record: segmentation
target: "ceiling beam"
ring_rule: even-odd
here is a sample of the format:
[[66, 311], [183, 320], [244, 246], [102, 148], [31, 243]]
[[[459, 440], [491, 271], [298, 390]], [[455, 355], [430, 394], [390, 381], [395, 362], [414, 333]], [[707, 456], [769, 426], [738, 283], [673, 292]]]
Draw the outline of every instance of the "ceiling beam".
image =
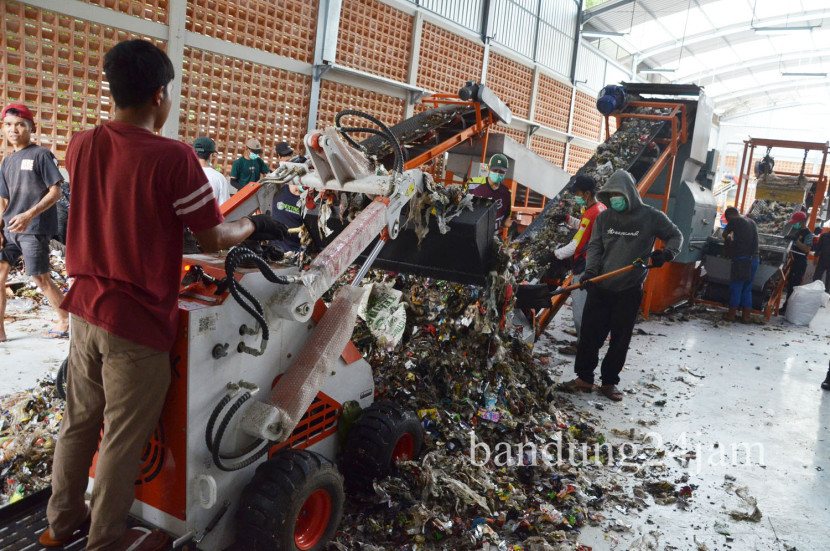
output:
[[619, 8], [633, 3], [636, 0], [619, 0], [615, 1], [608, 1], [598, 6], [584, 11], [582, 17], [581, 21], [583, 24], [593, 17], [600, 15], [607, 12], [615, 10]]
[[794, 13], [789, 15], [743, 22], [718, 29], [687, 36], [684, 40], [677, 40], [656, 45], [639, 53], [639, 59], [642, 60], [683, 47], [716, 39], [744, 32], [750, 32], [753, 27], [763, 27], [790, 26], [794, 23], [818, 19], [824, 20], [830, 17], [827, 9], [798, 13]]
[[791, 91], [826, 87], [830, 87], [830, 82], [826, 79], [803, 79], [778, 83], [764, 87], [760, 87], [756, 86], [738, 91], [712, 97], [716, 110], [723, 110], [724, 115], [728, 115], [731, 106], [743, 100], [765, 95]]
[[719, 66], [711, 70], [703, 71], [687, 75], [676, 76], [678, 80], [696, 82], [699, 80], [714, 77], [722, 77], [731, 73], [740, 73], [752, 68], [757, 69], [774, 66], [784, 62], [804, 60], [812, 60], [819, 62], [830, 56], [830, 48], [819, 50], [791, 52], [787, 54], [779, 55], [768, 55], [732, 64]]

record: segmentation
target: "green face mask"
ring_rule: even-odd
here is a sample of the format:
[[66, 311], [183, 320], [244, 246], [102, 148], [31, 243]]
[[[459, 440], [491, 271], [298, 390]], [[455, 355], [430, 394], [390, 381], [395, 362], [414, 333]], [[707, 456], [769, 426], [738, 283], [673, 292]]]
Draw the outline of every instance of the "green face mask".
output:
[[801, 224], [799, 223], [794, 223], [792, 226], [793, 229], [799, 229], [801, 228]]
[[618, 212], [622, 212], [626, 210], [627, 206], [627, 202], [625, 198], [620, 196], [610, 197], [610, 207], [614, 210]]
[[250, 155], [251, 160], [255, 160], [259, 158], [259, 155], [255, 153], [251, 152]]
[[581, 207], [583, 207], [587, 204], [586, 203], [585, 199], [580, 196], [575, 196], [574, 199], [577, 205]]
[[499, 184], [503, 182], [505, 175], [501, 173], [494, 172], [490, 172], [489, 177], [492, 182], [495, 183]]

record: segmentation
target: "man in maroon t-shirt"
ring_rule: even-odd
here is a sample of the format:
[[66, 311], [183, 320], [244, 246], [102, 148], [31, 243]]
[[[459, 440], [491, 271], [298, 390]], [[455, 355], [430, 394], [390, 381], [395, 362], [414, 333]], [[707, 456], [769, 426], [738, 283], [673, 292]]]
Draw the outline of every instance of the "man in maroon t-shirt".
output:
[[507, 228], [513, 223], [510, 217], [512, 209], [512, 195], [511, 191], [507, 186], [503, 185], [503, 181], [508, 168], [508, 160], [503, 154], [496, 154], [491, 157], [489, 167], [489, 173], [486, 182], [479, 185], [470, 191], [471, 195], [491, 200], [496, 206], [496, 218], [494, 230], [497, 234], [502, 227]]
[[[40, 535], [40, 544], [55, 548], [72, 542], [75, 531], [91, 517], [87, 551], [150, 551], [164, 548], [169, 538], [163, 531], [144, 532], [126, 527], [143, 450], [157, 424], [171, 378], [169, 353], [175, 337], [184, 226], [188, 226], [206, 252], [227, 248], [249, 237], [262, 240], [283, 238], [282, 226], [270, 216], [260, 215], [225, 224], [210, 185], [192, 149], [188, 145], [153, 134], [165, 123], [171, 107], [170, 84], [174, 76], [172, 63], [163, 51], [147, 41], [133, 40], [117, 44], [105, 55], [104, 68], [115, 105], [114, 122], [72, 136], [66, 155], [73, 205], [68, 224], [67, 271], [75, 280], [62, 305], [71, 315], [71, 335], [66, 408], [53, 461], [52, 494], [47, 510], [49, 528]], [[98, 456], [90, 507], [83, 503], [90, 465], [97, 448]], [[106, 429], [98, 447], [102, 423]]]

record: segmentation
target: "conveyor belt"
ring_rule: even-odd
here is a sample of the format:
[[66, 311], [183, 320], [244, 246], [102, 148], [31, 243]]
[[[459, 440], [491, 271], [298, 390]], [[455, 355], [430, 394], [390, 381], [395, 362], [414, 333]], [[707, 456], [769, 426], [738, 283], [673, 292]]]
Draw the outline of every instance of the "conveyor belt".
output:
[[[564, 188], [556, 197], [548, 201], [545, 208], [522, 233], [518, 238], [518, 240], [532, 239], [547, 223], [548, 219], [547, 215], [558, 203], [562, 194], [570, 190], [570, 185]], [[653, 129], [647, 140], [642, 145], [638, 151], [631, 158], [625, 169], [630, 171], [632, 167], [640, 161], [647, 148], [660, 134], [666, 125], [666, 121], [655, 121]], [[586, 164], [577, 171], [576, 175], [582, 174], [596, 167], [593, 156]], [[625, 132], [629, 131], [623, 127], [616, 132]]]
[[[29, 496], [13, 504], [0, 508], [0, 550], [7, 551], [49, 551], [56, 548], [46, 548], [39, 544], [38, 539], [41, 533], [47, 528], [46, 511], [47, 503], [51, 495], [51, 488], [47, 488]], [[83, 535], [72, 543], [59, 549], [69, 551], [81, 551], [86, 548], [87, 536]], [[144, 526], [131, 516], [127, 524], [131, 526]], [[167, 550], [172, 550], [172, 546], [168, 546]]]
[[[409, 149], [421, 147], [427, 148], [442, 142], [446, 139], [475, 123], [475, 108], [469, 105], [460, 105], [451, 104], [424, 111], [389, 128], [401, 144]], [[367, 153], [385, 161], [392, 156], [391, 146], [380, 136], [372, 136], [359, 143]]]

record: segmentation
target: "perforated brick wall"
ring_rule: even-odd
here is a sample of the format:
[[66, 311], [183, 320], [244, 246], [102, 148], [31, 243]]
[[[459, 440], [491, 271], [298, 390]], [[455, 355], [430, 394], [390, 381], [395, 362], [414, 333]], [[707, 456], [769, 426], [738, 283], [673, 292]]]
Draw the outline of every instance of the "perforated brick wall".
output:
[[263, 158], [272, 168], [276, 164], [274, 148], [278, 141], [287, 141], [297, 153], [303, 152], [302, 139], [306, 132], [311, 84], [311, 77], [196, 49], [185, 47], [181, 108], [179, 120], [181, 139], [188, 143], [203, 135], [216, 140], [220, 163], [225, 167], [228, 175], [232, 162], [244, 153], [246, 140], [257, 138], [264, 147]]
[[423, 24], [417, 83], [418, 86], [434, 92], [455, 93], [469, 80], [480, 81], [484, 51], [483, 47], [450, 32], [429, 23]]
[[346, 66], [402, 82], [407, 80], [413, 24], [413, 17], [376, 0], [345, 0], [342, 6], [338, 40], [337, 62]]
[[594, 149], [588, 149], [571, 145], [568, 158], [568, 162], [566, 170], [569, 174], [576, 174], [576, 172], [590, 160], [594, 153]]
[[[0, 6], [4, 47], [0, 51], [0, 59], [4, 72], [0, 83], [3, 105], [13, 102], [23, 102], [34, 112], [37, 126], [32, 140], [51, 150], [62, 161], [71, 134], [109, 120], [111, 108], [109, 96], [102, 69], [104, 54], [117, 42], [140, 37], [130, 33], [13, 2], [1, 1]], [[5, 156], [10, 150], [3, 139], [0, 154]], [[153, 40], [163, 50], [166, 43]]]
[[[404, 100], [370, 91], [329, 81], [323, 81], [321, 85], [320, 100], [320, 108], [318, 112], [318, 128], [333, 126], [337, 113], [345, 109], [354, 109], [362, 111], [376, 117], [390, 127], [402, 120], [404, 109]], [[369, 127], [374, 126], [366, 121], [361, 122], [360, 119], [349, 118], [344, 121], [348, 124], [360, 123]], [[354, 139], [364, 139], [366, 135], [356, 134]]]
[[535, 135], [531, 137], [530, 149], [562, 169], [563, 168], [565, 148], [565, 143], [542, 136]]
[[529, 118], [529, 109], [533, 78], [533, 70], [512, 60], [498, 54], [491, 53], [489, 58], [488, 65], [486, 83], [496, 94], [501, 100], [508, 104], [513, 114], [524, 119]]
[[167, 24], [168, 5], [169, 0], [81, 0], [84, 2], [108, 9], [160, 23]]
[[537, 96], [534, 119], [542, 125], [564, 132], [568, 130], [568, 113], [570, 109], [571, 93], [571, 88], [543, 74], [539, 74]]
[[498, 125], [490, 128], [490, 133], [499, 133], [506, 134], [518, 143], [523, 146], [525, 142], [526, 136], [526, 132], [498, 124]]
[[574, 107], [574, 117], [572, 129], [573, 134], [590, 140], [599, 141], [602, 121], [602, 116], [596, 108], [596, 99], [578, 90], [577, 89]]
[[723, 156], [720, 159], [720, 167], [728, 169], [727, 173], [737, 176], [738, 168], [738, 157], [733, 155]]
[[310, 63], [313, 61], [317, 22], [318, 0], [238, 0], [234, 1], [220, 0], [188, 0], [186, 30], [196, 33]]

